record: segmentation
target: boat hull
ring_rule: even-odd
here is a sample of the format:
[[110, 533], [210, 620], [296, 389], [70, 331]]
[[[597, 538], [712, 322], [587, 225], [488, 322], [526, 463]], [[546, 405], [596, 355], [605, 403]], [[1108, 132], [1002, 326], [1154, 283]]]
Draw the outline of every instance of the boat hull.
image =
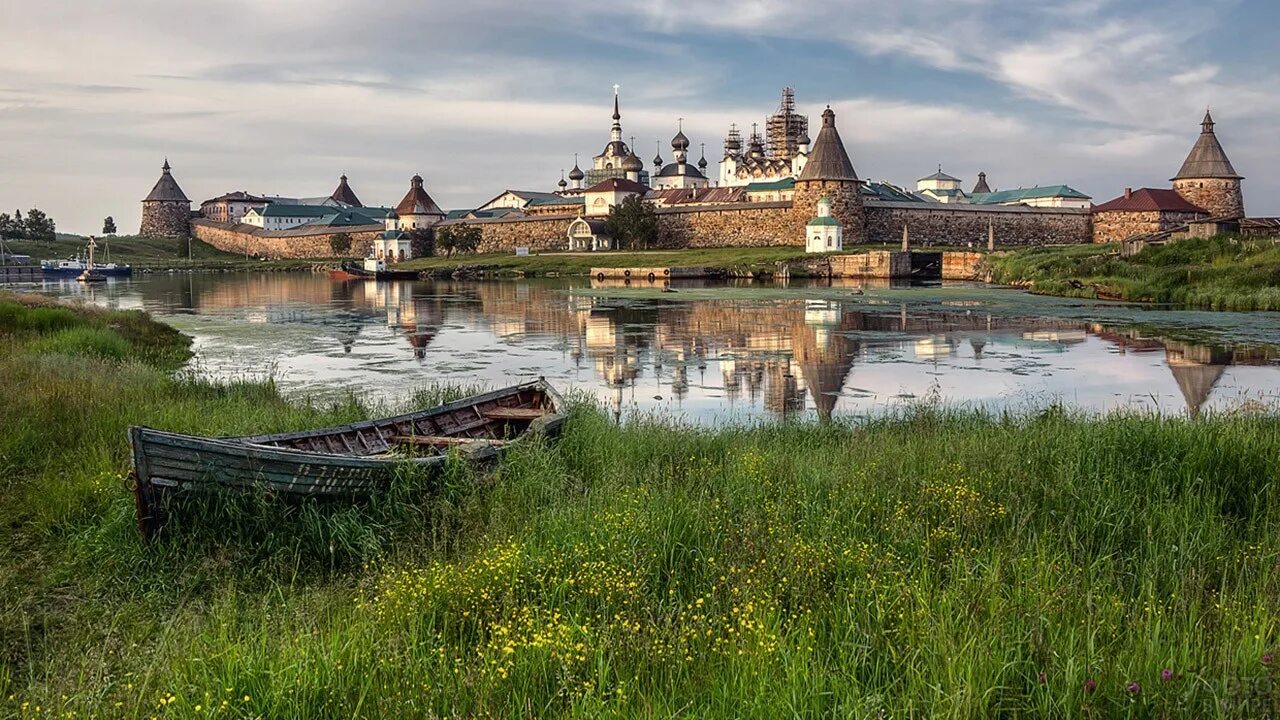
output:
[[418, 271], [406, 270], [387, 270], [375, 271], [367, 270], [359, 265], [352, 263], [344, 263], [341, 271], [357, 279], [379, 279], [383, 280], [396, 279], [404, 279], [409, 280], [418, 278]]
[[397, 476], [405, 472], [433, 472], [443, 465], [450, 449], [459, 450], [466, 459], [479, 463], [496, 460], [509, 445], [531, 435], [558, 436], [565, 418], [562, 398], [542, 380], [471, 397], [415, 413], [324, 429], [267, 435], [215, 438], [195, 436], [133, 426], [129, 430], [138, 525], [146, 538], [153, 538], [164, 523], [170, 496], [202, 491], [259, 491], [282, 497], [322, 497], [355, 500], [387, 491]]
[[[84, 269], [66, 268], [59, 268], [41, 267], [42, 274], [48, 277], [59, 277], [78, 278], [84, 271]], [[100, 267], [95, 267], [94, 272], [106, 277], [127, 277], [132, 275], [132, 268], [127, 266], [108, 269]]]

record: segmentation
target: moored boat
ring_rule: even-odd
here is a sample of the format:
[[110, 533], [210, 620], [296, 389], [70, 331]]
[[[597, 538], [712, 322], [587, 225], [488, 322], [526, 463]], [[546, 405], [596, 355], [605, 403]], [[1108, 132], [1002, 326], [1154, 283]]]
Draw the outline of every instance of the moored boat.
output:
[[493, 460], [515, 441], [532, 434], [557, 436], [565, 419], [564, 399], [544, 379], [458, 400], [441, 406], [408, 414], [323, 429], [266, 435], [214, 438], [179, 434], [136, 426], [129, 429], [138, 527], [148, 539], [154, 537], [165, 520], [166, 495], [204, 490], [261, 490], [280, 496], [321, 497], [356, 499], [370, 496], [386, 489], [406, 465], [430, 471], [442, 467], [450, 449], [456, 448], [473, 461]]
[[[76, 258], [72, 258], [64, 260], [42, 260], [40, 266], [44, 276], [77, 277], [88, 269], [88, 265], [83, 260]], [[132, 268], [128, 265], [118, 265], [114, 263], [96, 264], [92, 267], [94, 271], [104, 276], [111, 277], [126, 277], [132, 275]]]
[[409, 270], [391, 270], [385, 260], [373, 258], [367, 258], [361, 263], [347, 262], [342, 265], [342, 271], [356, 278], [365, 279], [416, 279], [419, 271]]

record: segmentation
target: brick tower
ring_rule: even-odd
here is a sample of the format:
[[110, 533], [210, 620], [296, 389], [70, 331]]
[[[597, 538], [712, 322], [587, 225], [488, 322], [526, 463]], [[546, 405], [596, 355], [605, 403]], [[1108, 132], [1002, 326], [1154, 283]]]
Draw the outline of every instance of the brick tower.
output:
[[190, 230], [191, 203], [172, 176], [170, 166], [166, 158], [162, 168], [162, 174], [150, 193], [142, 202], [142, 218], [139, 233], [143, 237], [164, 238], [184, 238], [189, 236]]
[[1237, 174], [1215, 134], [1215, 123], [1207, 109], [1202, 125], [1202, 132], [1177, 175], [1172, 180], [1174, 189], [1186, 200], [1206, 210], [1214, 217], [1240, 218], [1244, 216], [1241, 176]]
[[804, 242], [804, 224], [815, 215], [817, 202], [824, 197], [830, 199], [832, 215], [842, 223], [845, 245], [866, 242], [865, 217], [861, 192], [862, 182], [858, 178], [835, 125], [835, 113], [828, 107], [822, 114], [822, 123], [808, 160], [796, 181], [792, 210], [796, 226], [795, 237]]

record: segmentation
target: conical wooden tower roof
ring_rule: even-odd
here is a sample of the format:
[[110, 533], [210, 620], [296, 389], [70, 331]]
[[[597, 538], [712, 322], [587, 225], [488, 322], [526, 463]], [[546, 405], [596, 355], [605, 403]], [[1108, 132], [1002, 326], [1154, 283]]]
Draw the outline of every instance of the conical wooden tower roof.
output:
[[444, 216], [445, 214], [430, 196], [425, 191], [423, 185], [423, 178], [416, 174], [411, 180], [411, 188], [401, 201], [394, 209], [397, 214], [402, 217], [410, 215], [435, 215]]
[[350, 207], [364, 207], [349, 185], [347, 176], [345, 174], [340, 177], [340, 183], [329, 198]]
[[190, 204], [190, 200], [185, 195], [171, 174], [171, 168], [166, 158], [162, 168], [162, 175], [146, 198], [144, 198], [144, 202], [184, 202]]
[[808, 159], [798, 180], [842, 180], [857, 181], [858, 178], [836, 127], [834, 112], [828, 107], [822, 114], [823, 123]]
[[1172, 180], [1193, 179], [1239, 179], [1243, 178], [1235, 170], [1217, 138], [1214, 128], [1215, 124], [1209, 111], [1207, 109], [1202, 125], [1202, 132], [1178, 173]]

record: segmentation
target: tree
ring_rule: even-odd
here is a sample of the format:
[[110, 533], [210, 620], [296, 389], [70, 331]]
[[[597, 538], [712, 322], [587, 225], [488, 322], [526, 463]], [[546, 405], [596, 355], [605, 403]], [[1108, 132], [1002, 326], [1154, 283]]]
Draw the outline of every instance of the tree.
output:
[[24, 226], [27, 239], [53, 241], [56, 237], [56, 227], [54, 221], [38, 208], [33, 208], [28, 211]]
[[449, 257], [455, 252], [474, 252], [478, 247], [482, 239], [482, 232], [480, 227], [472, 225], [451, 225], [439, 229], [436, 235], [436, 248], [444, 250]]
[[330, 247], [335, 256], [343, 256], [349, 254], [351, 250], [353, 242], [353, 237], [348, 233], [344, 232], [340, 232], [330, 236]]
[[477, 249], [482, 239], [482, 231], [479, 226], [471, 225], [463, 225], [459, 226], [455, 226], [455, 249], [459, 252], [475, 252]]
[[606, 223], [607, 230], [614, 239], [617, 249], [647, 249], [657, 242], [659, 234], [659, 222], [654, 207], [638, 195], [631, 195], [611, 208]]
[[16, 239], [20, 237], [20, 233], [11, 216], [7, 213], [0, 213], [0, 240], [9, 239]]
[[411, 240], [411, 250], [413, 257], [426, 257], [434, 255], [436, 244], [436, 233], [430, 228], [415, 228], [409, 232]]
[[117, 233], [117, 228], [112, 217], [108, 216], [104, 221], [102, 233], [105, 235], [113, 235]]
[[27, 231], [24, 219], [20, 210], [16, 209], [11, 221], [11, 234], [9, 237], [15, 239], [27, 239]]

